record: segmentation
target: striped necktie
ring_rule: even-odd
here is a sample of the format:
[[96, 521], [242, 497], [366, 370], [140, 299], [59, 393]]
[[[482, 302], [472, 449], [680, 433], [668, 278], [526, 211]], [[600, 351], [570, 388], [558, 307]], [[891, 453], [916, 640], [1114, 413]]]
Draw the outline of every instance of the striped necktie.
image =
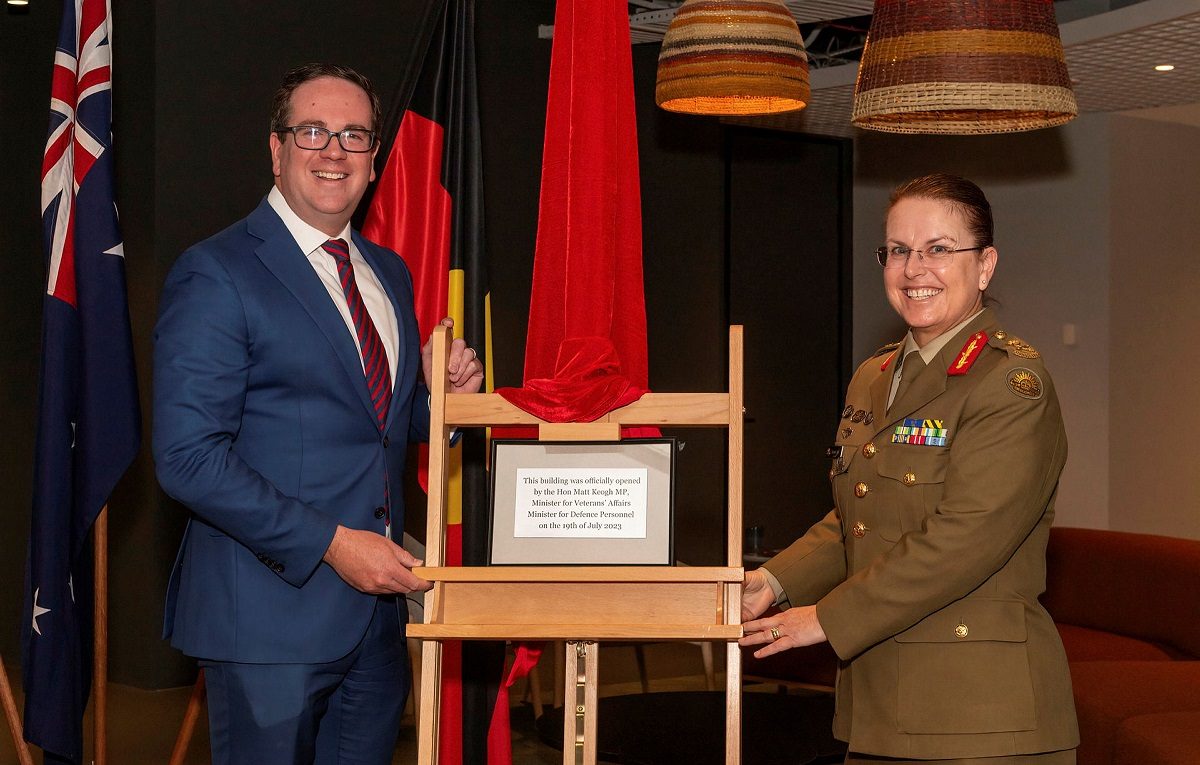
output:
[[376, 414], [378, 427], [382, 430], [386, 421], [391, 397], [392, 387], [387, 358], [382, 341], [371, 319], [357, 285], [347, 243], [341, 239], [330, 239], [321, 248], [335, 260], [340, 281], [359, 341], [367, 385]]

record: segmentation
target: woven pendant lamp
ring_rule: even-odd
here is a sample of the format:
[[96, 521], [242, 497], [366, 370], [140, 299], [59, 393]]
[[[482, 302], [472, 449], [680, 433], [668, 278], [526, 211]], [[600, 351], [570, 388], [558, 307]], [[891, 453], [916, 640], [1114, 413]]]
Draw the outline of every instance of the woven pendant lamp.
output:
[[678, 9], [664, 37], [657, 70], [656, 103], [665, 110], [705, 115], [755, 115], [780, 113], [804, 108], [810, 98], [807, 57], [797, 24], [781, 0], [686, 0]]
[[897, 133], [975, 134], [1023, 131], [1060, 125], [1073, 119], [1078, 111], [1067, 70], [1052, 1], [1046, 0], [877, 0], [856, 83], [852, 121], [858, 127]]

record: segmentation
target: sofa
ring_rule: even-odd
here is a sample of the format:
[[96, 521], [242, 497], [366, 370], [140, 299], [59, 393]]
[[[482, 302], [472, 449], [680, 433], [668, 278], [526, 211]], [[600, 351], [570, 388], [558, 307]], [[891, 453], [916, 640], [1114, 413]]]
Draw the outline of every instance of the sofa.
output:
[[1055, 527], [1051, 533], [1047, 554], [1047, 590], [1041, 600], [1056, 621], [1070, 664], [1081, 737], [1077, 755], [1079, 765], [1194, 765], [1200, 762], [1200, 541], [1124, 532]]
[[[1200, 765], [1200, 541], [1124, 532], [1071, 528], [1052, 528], [1047, 549], [1047, 589], [1041, 600], [1056, 621], [1070, 665], [1081, 737], [1077, 765]], [[749, 679], [832, 691], [837, 660], [827, 643], [758, 660], [743, 650], [743, 675]]]

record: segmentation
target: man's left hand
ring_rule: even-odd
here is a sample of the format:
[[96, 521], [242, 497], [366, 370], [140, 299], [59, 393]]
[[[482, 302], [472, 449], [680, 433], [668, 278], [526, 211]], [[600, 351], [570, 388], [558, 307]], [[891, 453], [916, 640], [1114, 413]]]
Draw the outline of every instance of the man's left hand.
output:
[[[474, 393], [479, 391], [482, 386], [484, 378], [484, 368], [473, 348], [468, 347], [463, 338], [455, 338], [451, 343], [447, 369], [447, 375], [450, 393]], [[432, 336], [422, 348], [422, 367], [427, 384], [432, 378]], [[441, 320], [440, 325], [452, 329], [454, 325], [453, 318], [446, 317]]]

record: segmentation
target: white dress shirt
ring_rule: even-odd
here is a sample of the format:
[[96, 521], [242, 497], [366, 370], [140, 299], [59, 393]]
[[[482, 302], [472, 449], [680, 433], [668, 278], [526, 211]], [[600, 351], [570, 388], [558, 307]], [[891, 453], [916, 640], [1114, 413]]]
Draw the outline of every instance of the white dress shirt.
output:
[[303, 221], [291, 209], [277, 187], [272, 187], [267, 199], [301, 249], [328, 292], [359, 352], [360, 365], [362, 361], [361, 346], [340, 280], [334, 258], [322, 249], [322, 245], [331, 238], [340, 238], [347, 242], [356, 282], [367, 311], [379, 335], [387, 357], [391, 381], [395, 385], [398, 350], [398, 327], [394, 308], [378, 279], [353, 242], [349, 223], [337, 237], [331, 237]]

